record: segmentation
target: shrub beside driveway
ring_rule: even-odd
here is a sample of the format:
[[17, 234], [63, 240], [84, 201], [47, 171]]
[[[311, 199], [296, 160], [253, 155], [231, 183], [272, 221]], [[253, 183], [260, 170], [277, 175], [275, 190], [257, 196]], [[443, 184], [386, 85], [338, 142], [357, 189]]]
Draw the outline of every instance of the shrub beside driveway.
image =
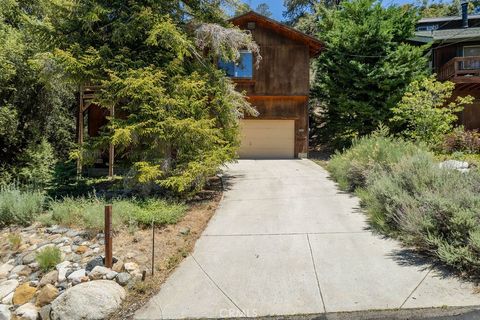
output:
[[465, 173], [452, 169], [440, 168], [433, 155], [425, 149], [412, 143], [377, 133], [357, 140], [350, 149], [333, 156], [327, 167], [333, 177], [342, 189], [355, 192], [360, 198], [372, 226], [384, 234], [398, 238], [408, 245], [412, 245], [436, 257], [446, 264], [471, 274], [480, 271], [480, 176], [477, 168]]

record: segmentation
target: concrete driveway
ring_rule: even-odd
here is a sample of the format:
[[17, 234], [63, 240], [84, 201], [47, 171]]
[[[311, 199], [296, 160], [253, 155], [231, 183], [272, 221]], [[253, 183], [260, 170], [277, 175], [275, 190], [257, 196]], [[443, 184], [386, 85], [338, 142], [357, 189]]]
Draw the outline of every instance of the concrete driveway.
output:
[[366, 310], [480, 305], [480, 295], [474, 294], [473, 285], [452, 277], [400, 246], [398, 242], [375, 235], [369, 230], [363, 214], [359, 211], [357, 198], [339, 191], [322, 168], [309, 160], [241, 160], [226, 171], [228, 188], [218, 210], [198, 242], [192, 255], [186, 258], [162, 287], [160, 292], [135, 315], [136, 319], [223, 318], [230, 317], [312, 314]]

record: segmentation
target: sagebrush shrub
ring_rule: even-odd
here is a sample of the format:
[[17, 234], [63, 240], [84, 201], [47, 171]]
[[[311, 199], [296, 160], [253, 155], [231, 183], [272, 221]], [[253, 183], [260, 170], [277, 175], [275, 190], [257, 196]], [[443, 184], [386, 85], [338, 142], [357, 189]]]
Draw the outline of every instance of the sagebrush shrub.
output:
[[14, 224], [27, 225], [31, 223], [35, 218], [38, 215], [42, 212], [45, 201], [45, 196], [42, 192], [30, 190], [21, 191], [16, 185], [10, 185], [8, 186], [0, 187], [0, 227]]
[[480, 176], [477, 171], [466, 174], [458, 171], [439, 168], [432, 158], [424, 154], [420, 154], [405, 158], [390, 167], [388, 172], [383, 169], [371, 174], [364, 189], [359, 194], [373, 225], [384, 232], [397, 235], [409, 244], [414, 245], [423, 250], [434, 253], [445, 263], [463, 270], [479, 268], [480, 260], [480, 252], [477, 248], [480, 240], [480, 196], [478, 192], [480, 187]]
[[344, 190], [352, 191], [359, 187], [364, 187], [367, 179], [371, 172], [381, 169], [386, 169], [394, 163], [407, 156], [422, 152], [426, 153], [425, 149], [400, 139], [388, 136], [384, 133], [376, 133], [353, 141], [352, 147], [341, 153], [336, 153], [329, 162], [328, 169], [334, 179], [338, 182], [340, 187]]

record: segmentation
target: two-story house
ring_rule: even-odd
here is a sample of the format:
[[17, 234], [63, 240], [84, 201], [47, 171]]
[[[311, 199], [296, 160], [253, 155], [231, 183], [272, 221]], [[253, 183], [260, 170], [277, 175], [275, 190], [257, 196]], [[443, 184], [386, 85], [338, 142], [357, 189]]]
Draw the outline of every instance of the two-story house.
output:
[[[248, 117], [241, 120], [241, 146], [239, 152], [239, 158], [300, 158], [308, 156], [308, 109], [310, 58], [320, 53], [323, 48], [321, 41], [252, 11], [229, 20], [235, 25], [251, 33], [255, 42], [259, 45], [262, 59], [258, 68], [254, 68], [255, 58], [250, 51], [241, 51], [241, 59], [236, 63], [219, 63], [219, 68], [223, 68], [236, 84], [237, 90], [246, 92], [250, 102], [259, 112], [259, 117]], [[82, 144], [84, 131], [90, 136], [96, 136], [108, 120], [109, 111], [90, 102], [98, 88], [86, 86], [80, 90], [80, 101], [77, 126], [78, 144]], [[104, 168], [108, 160], [109, 175], [113, 174], [113, 162], [114, 154], [113, 147], [110, 147], [109, 155], [102, 155], [102, 159], [98, 159], [97, 167]], [[79, 160], [77, 169], [80, 173], [82, 168]]]
[[455, 89], [453, 97], [470, 95], [475, 98], [474, 103], [466, 107], [460, 116], [460, 121], [466, 129], [480, 129], [480, 15], [468, 15], [467, 8], [468, 2], [462, 3], [462, 15], [449, 17], [427, 18], [421, 19], [417, 24], [415, 37], [413, 41], [420, 44], [425, 43], [431, 44], [429, 53], [432, 72], [436, 74], [439, 80], [445, 81], [447, 80], [455, 83]]
[[251, 33], [255, 42], [259, 45], [262, 59], [257, 70], [254, 66], [254, 58], [250, 52], [242, 52], [242, 59], [237, 63], [220, 63], [220, 67], [231, 77], [236, 84], [238, 90], [245, 91], [251, 104], [256, 107], [259, 112], [259, 116], [254, 118], [248, 118], [241, 120], [241, 146], [239, 152], [240, 158], [301, 158], [307, 156], [308, 148], [308, 109], [310, 58], [320, 53], [323, 47], [320, 41], [297, 30], [266, 17], [252, 11], [229, 20], [235, 25]]

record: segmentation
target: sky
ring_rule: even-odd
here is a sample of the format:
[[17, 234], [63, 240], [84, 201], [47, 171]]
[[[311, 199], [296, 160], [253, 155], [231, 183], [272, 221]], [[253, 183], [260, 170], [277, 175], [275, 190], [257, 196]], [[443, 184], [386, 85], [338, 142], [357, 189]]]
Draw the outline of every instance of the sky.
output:
[[[256, 8], [258, 4], [263, 3], [267, 3], [269, 6], [270, 10], [272, 13], [272, 18], [279, 21], [285, 20], [284, 19], [282, 14], [285, 9], [283, 5], [283, 0], [244, 0], [242, 1], [248, 4], [254, 9]], [[384, 5], [396, 4], [415, 3], [418, 1], [412, 0], [383, 0]], [[447, 0], [443, 2], [448, 2], [448, 0]]]

